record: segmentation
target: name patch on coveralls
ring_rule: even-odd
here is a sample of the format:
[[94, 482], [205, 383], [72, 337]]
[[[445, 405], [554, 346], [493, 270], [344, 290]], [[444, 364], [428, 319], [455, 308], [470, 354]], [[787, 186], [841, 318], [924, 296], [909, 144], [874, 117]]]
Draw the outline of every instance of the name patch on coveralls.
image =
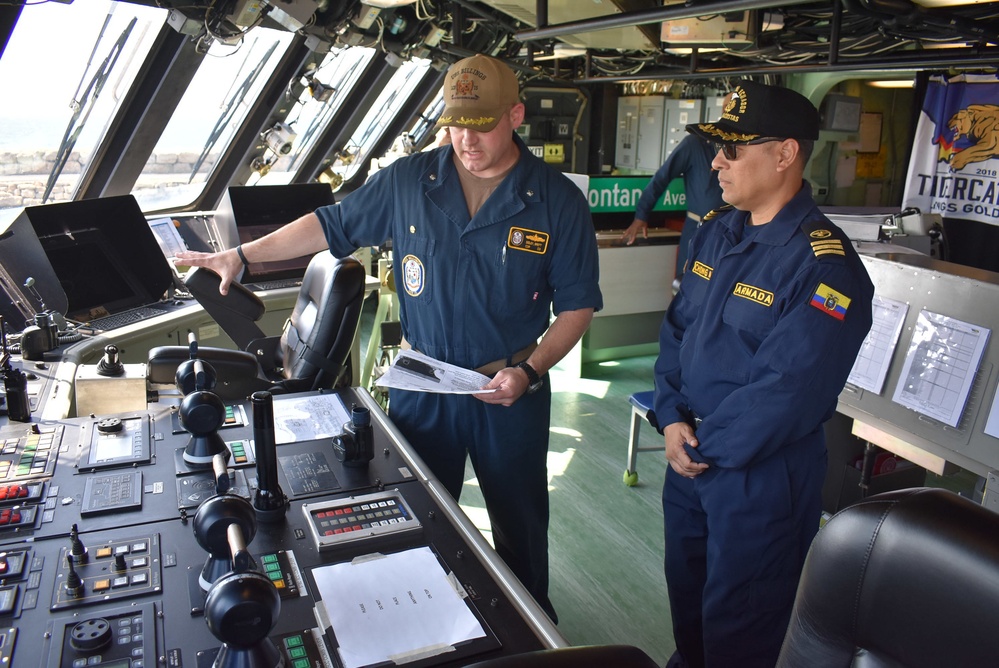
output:
[[696, 275], [700, 276], [706, 280], [711, 280], [711, 276], [714, 269], [698, 261], [695, 261], [691, 270]]
[[733, 291], [733, 295], [738, 296], [768, 307], [772, 306], [774, 299], [774, 293], [743, 283], [737, 283]]
[[511, 248], [530, 252], [538, 254], [546, 254], [549, 238], [549, 234], [524, 228], [512, 227], [509, 232], [507, 245]]

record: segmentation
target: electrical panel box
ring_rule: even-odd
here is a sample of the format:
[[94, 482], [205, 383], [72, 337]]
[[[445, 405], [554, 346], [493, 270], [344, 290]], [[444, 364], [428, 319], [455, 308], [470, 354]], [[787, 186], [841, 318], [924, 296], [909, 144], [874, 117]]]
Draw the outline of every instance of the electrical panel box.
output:
[[699, 99], [665, 99], [665, 111], [663, 141], [661, 162], [665, 161], [679, 143], [687, 134], [686, 125], [701, 122], [704, 101]]
[[618, 129], [615, 154], [615, 168], [654, 173], [686, 134], [686, 125], [701, 121], [704, 100], [694, 99], [676, 99], [659, 96], [626, 96], [618, 99]]
[[665, 98], [660, 96], [650, 96], [641, 98], [638, 126], [638, 145], [636, 151], [636, 169], [644, 171], [655, 172], [662, 163], [662, 153], [664, 132], [665, 110]]
[[719, 121], [724, 111], [724, 106], [729, 95], [725, 95], [708, 97], [703, 101], [701, 118], [700, 122], [707, 123]]
[[532, 152], [563, 172], [586, 172], [586, 151], [587, 139], [584, 133], [588, 127], [588, 104], [581, 104], [585, 99], [582, 92], [575, 88], [528, 87], [522, 92], [525, 108], [525, 119], [517, 131]]
[[[714, 14], [709, 18], [691, 18], [664, 21], [661, 28], [661, 42], [668, 44], [682, 43], [697, 44], [720, 44], [727, 45], [752, 43], [755, 37], [754, 13], [750, 11], [734, 11]], [[684, 0], [667, 1], [665, 5], [676, 4]]]
[[618, 99], [618, 126], [615, 150], [615, 168], [633, 169], [636, 167], [638, 138], [638, 125], [640, 110], [640, 102], [642, 98], [638, 96], [626, 96]]
[[261, 18], [261, 13], [265, 6], [264, 0], [241, 0], [236, 2], [233, 11], [229, 17], [232, 23], [241, 28], [246, 28], [256, 23]]

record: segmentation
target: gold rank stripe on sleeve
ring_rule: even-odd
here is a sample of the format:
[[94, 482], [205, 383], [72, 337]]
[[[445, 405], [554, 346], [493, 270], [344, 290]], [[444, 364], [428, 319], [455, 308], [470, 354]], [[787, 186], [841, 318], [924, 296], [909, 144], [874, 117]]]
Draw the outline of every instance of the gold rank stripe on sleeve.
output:
[[825, 255], [846, 255], [842, 243], [839, 239], [824, 239], [810, 242], [814, 255], [818, 257]]

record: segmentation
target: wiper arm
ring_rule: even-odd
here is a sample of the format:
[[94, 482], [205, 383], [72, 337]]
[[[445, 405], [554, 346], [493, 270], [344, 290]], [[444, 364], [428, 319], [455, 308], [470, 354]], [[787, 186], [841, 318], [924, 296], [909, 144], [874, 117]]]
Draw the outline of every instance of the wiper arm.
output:
[[[79, 100], [74, 99], [74, 110], [57, 153], [55, 163], [48, 179], [41, 203], [46, 202], [63, 170], [104, 86], [111, 74], [137, 21], [134, 16], [111, 48], [98, 70], [91, 79]], [[109, 13], [94, 48], [95, 52], [111, 15]]]
[[205, 144], [201, 153], [195, 163], [188, 182], [191, 183], [212, 149], [220, 138], [225, 128], [234, 115], [239, 105], [244, 99], [260, 74], [265, 64], [269, 59], [279, 44], [275, 41], [253, 69], [247, 75], [240, 84], [233, 92], [221, 114], [217, 120]]

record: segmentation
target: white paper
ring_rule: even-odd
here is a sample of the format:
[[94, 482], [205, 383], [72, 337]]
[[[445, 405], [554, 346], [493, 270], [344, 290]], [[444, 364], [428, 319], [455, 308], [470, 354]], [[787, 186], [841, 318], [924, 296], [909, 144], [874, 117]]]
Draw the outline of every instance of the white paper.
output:
[[999, 439], [999, 386], [997, 390], [990, 408], [984, 432], [989, 435]]
[[991, 330], [946, 316], [923, 310], [919, 314], [907, 354], [904, 367], [893, 397], [895, 402], [956, 428], [962, 414], [990, 334]]
[[324, 438], [330, 438], [341, 433], [345, 424], [350, 421], [350, 415], [339, 396], [331, 393], [301, 397], [275, 397], [273, 403], [276, 445]]
[[357, 668], [383, 662], [404, 663], [448, 651], [456, 644], [485, 636], [484, 630], [459, 593], [430, 548], [421, 547], [385, 556], [377, 555], [370, 559], [319, 567], [312, 572], [337, 643], [339, 654], [345, 668]]
[[188, 249], [172, 219], [168, 217], [150, 220], [149, 219], [148, 223], [161, 250], [168, 259], [175, 258], [178, 253]]
[[873, 322], [872, 327], [863, 343], [848, 380], [852, 384], [878, 394], [882, 392], [888, 371], [909, 306], [902, 302], [875, 295], [873, 301]]
[[388, 371], [375, 382], [376, 386], [416, 391], [456, 394], [472, 394], [495, 391], [480, 389], [492, 380], [483, 374], [439, 361], [413, 350], [400, 350]]

